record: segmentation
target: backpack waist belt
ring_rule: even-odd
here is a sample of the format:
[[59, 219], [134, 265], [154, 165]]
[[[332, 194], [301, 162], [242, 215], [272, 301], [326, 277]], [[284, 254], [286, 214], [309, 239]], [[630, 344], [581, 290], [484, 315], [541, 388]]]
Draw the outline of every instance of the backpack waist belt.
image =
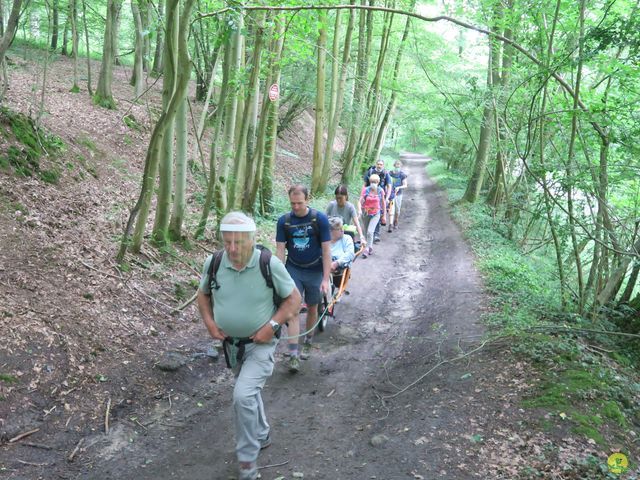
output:
[[322, 257], [318, 258], [312, 262], [304, 264], [301, 264], [294, 261], [289, 258], [287, 258], [287, 262], [288, 262], [297, 267], [302, 268], [306, 268], [317, 265], [321, 262]]
[[[245, 351], [245, 345], [252, 343], [254, 341], [250, 338], [242, 338], [226, 337], [223, 341], [223, 350], [227, 367], [232, 369], [236, 365], [242, 362]], [[235, 358], [233, 357], [235, 352]]]

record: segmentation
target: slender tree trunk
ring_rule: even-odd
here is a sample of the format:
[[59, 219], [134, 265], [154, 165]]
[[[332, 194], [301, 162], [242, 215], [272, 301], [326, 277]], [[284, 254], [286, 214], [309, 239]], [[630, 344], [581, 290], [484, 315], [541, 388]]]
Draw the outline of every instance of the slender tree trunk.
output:
[[78, 15], [77, 0], [69, 0], [71, 13], [71, 31], [72, 47], [73, 69], [73, 85], [71, 91], [75, 93], [80, 91], [79, 83], [78, 64], [79, 37], [78, 22]]
[[137, 99], [141, 96], [145, 88], [144, 81], [144, 47], [143, 26], [140, 5], [143, 2], [140, 0], [131, 0], [131, 6], [134, 23], [135, 43], [134, 52], [135, 57], [131, 82], [134, 87], [134, 98]]
[[182, 237], [182, 227], [186, 203], [187, 170], [188, 142], [187, 96], [179, 106], [175, 122], [176, 144], [175, 175], [175, 182], [173, 206], [169, 228], [169, 238], [173, 241], [179, 241]]
[[[354, 26], [355, 16], [353, 11], [349, 11], [349, 19], [345, 35], [344, 46], [339, 75], [337, 62], [339, 50], [340, 11], [337, 11], [334, 32], [334, 37], [332, 75], [332, 87], [328, 129], [324, 155], [322, 175], [319, 191], [325, 191], [328, 184], [333, 158], [334, 143], [343, 109], [344, 93], [351, 52], [352, 35]], [[355, 0], [351, 0], [351, 4], [355, 5]]]
[[[383, 118], [375, 141], [373, 153], [373, 158], [379, 158], [384, 142], [389, 124], [394, 112], [397, 100], [397, 90], [396, 86], [400, 71], [400, 67], [403, 55], [404, 47], [407, 40], [410, 28], [410, 17], [407, 17], [406, 20], [402, 38], [401, 39], [395, 61], [392, 79], [392, 93], [388, 104], [385, 110]], [[411, 8], [413, 9], [413, 4]]]
[[[252, 122], [252, 118], [251, 111], [253, 107], [259, 78], [264, 40], [264, 25], [266, 16], [265, 12], [258, 12], [254, 19], [255, 23], [255, 32], [251, 65], [251, 72], [246, 86], [247, 96], [244, 101], [242, 116], [238, 133], [236, 150], [234, 161], [234, 180], [229, 191], [229, 208], [236, 208], [240, 207], [243, 198], [248, 198], [249, 188], [251, 177], [248, 184], [244, 178], [253, 175], [253, 165], [248, 165], [250, 158], [247, 150], [249, 129]], [[246, 205], [248, 211], [253, 207]]]
[[326, 11], [319, 11], [319, 34], [317, 44], [317, 66], [316, 89], [316, 104], [314, 137], [313, 160], [311, 190], [311, 195], [320, 195], [324, 193], [318, 190], [321, 183], [321, 178], [323, 167], [323, 147], [324, 133], [325, 85], [326, 49], [327, 39], [326, 22], [327, 20]]
[[[155, 182], [158, 165], [158, 159], [165, 130], [168, 125], [173, 123], [179, 107], [186, 97], [188, 84], [191, 73], [191, 66], [187, 42], [190, 18], [195, 0], [185, 0], [179, 30], [178, 53], [177, 57], [179, 62], [175, 69], [178, 72], [176, 86], [168, 107], [161, 115], [152, 133], [146, 158], [140, 194], [137, 202], [131, 212], [117, 257], [118, 262], [123, 262], [129, 240], [129, 233], [138, 215], [137, 232], [131, 240], [131, 248], [132, 252], [138, 252], [141, 246], [148, 213], [148, 207]], [[138, 228], [139, 224], [143, 228]]]
[[628, 303], [635, 288], [640, 271], [640, 261], [636, 260], [634, 264], [625, 289], [618, 303]]
[[92, 82], [91, 57], [90, 53], [90, 49], [89, 36], [87, 24], [86, 4], [86, 0], [82, 0], [83, 15], [83, 19], [85, 38], [86, 53], [87, 67], [87, 86], [89, 95], [93, 97]]
[[[480, 134], [473, 171], [464, 194], [461, 200], [471, 203], [475, 202], [478, 198], [483, 185], [486, 172], [488, 156], [491, 144], [491, 138], [494, 126], [493, 88], [498, 84], [499, 80], [500, 51], [498, 42], [490, 38], [490, 50], [486, 89], [484, 103], [483, 113], [480, 130]], [[496, 25], [502, 20], [502, 7], [497, 1], [493, 11], [494, 19], [494, 24]]]
[[22, 0], [14, 0], [12, 6], [11, 12], [8, 20], [6, 29], [0, 41], [0, 63], [4, 62], [6, 53], [14, 38], [18, 27], [18, 23], [23, 2]]
[[[366, 56], [366, 36], [367, 24], [366, 20], [367, 14], [364, 10], [361, 10], [359, 16], [358, 46], [356, 66], [356, 73], [354, 81], [354, 87], [352, 107], [352, 113], [349, 133], [347, 137], [347, 144], [343, 152], [342, 161], [342, 165], [343, 169], [341, 183], [348, 184], [353, 176], [355, 163], [355, 151], [359, 132], [358, 128], [364, 113], [364, 84], [367, 74], [368, 59]], [[361, 0], [361, 5], [366, 5], [366, 0]]]
[[0, 1], [0, 37], [4, 36], [5, 30], [4, 26], [5, 22], [4, 3], [4, 1]]
[[[273, 192], [273, 169], [275, 162], [278, 120], [279, 102], [279, 98], [274, 101], [268, 101], [267, 106], [266, 113], [264, 113], [266, 121], [265, 130], [264, 153], [260, 170], [260, 176], [254, 188], [260, 187], [261, 210], [263, 214], [273, 213], [274, 209]], [[280, 81], [282, 55], [284, 44], [284, 27], [285, 19], [281, 16], [276, 18], [275, 25], [275, 30], [276, 42], [272, 65], [271, 74], [272, 83], [279, 85]]]
[[[59, 0], [52, 0], [52, 27], [50, 48], [53, 52], [57, 49], [59, 33]], [[3, 23], [3, 19], [0, 17], [0, 23]], [[4, 8], [1, 4], [0, 7]], [[4, 3], [0, 1], [0, 4]], [[1, 27], [0, 28], [3, 28], [3, 24]]]
[[221, 160], [219, 180], [219, 185], [216, 191], [217, 196], [216, 201], [217, 207], [220, 212], [226, 211], [227, 207], [227, 187], [230, 164], [234, 158], [236, 120], [238, 107], [238, 92], [237, 77], [239, 74], [239, 66], [241, 62], [241, 47], [242, 41], [243, 17], [240, 15], [236, 17], [237, 23], [230, 35], [229, 40], [230, 44], [225, 55], [224, 69], [232, 87], [227, 95], [225, 107], [224, 130], [222, 143]]
[[156, 33], [156, 42], [152, 70], [152, 75], [158, 77], [163, 70], [163, 62], [164, 40], [164, 31], [165, 27], [163, 23], [164, 21], [165, 0], [158, 0], [158, 9], [157, 11], [158, 15]]
[[113, 69], [117, 48], [117, 26], [119, 14], [122, 4], [122, 0], [108, 0], [107, 14], [104, 39], [102, 64], [94, 100], [95, 104], [111, 109], [115, 108], [115, 103], [112, 92]]
[[[229, 76], [224, 72], [218, 102], [219, 108], [215, 115], [214, 124], [209, 160], [209, 175], [206, 195], [201, 217], [198, 226], [194, 235], [197, 238], [201, 238], [204, 233], [212, 206], [216, 197], [216, 188], [218, 184], [217, 171], [218, 148], [219, 144], [220, 134], [222, 127], [222, 120], [224, 117], [224, 107], [229, 89]], [[225, 51], [230, 47], [227, 43]], [[224, 32], [221, 36], [224, 36], [228, 33]], [[224, 57], [227, 57], [226, 52]]]
[[[156, 209], [152, 237], [153, 242], [158, 245], [165, 245], [169, 239], [168, 231], [170, 219], [173, 180], [173, 169], [174, 151], [173, 147], [175, 120], [167, 123], [162, 143], [162, 147], [159, 162], [159, 180]], [[166, 33], [164, 57], [163, 90], [163, 108], [166, 110], [175, 94], [176, 82], [178, 73], [177, 68], [178, 60], [178, 47], [180, 32], [179, 28], [181, 16], [179, 0], [166, 0]]]
[[151, 49], [151, 34], [150, 34], [152, 19], [151, 7], [148, 0], [139, 0], [139, 4], [143, 35], [143, 71], [149, 73]]
[[631, 262], [635, 258], [640, 258], [640, 237], [631, 248], [629, 254], [623, 257], [618, 266], [609, 277], [604, 287], [598, 296], [597, 301], [599, 305], [605, 305], [613, 301], [617, 293], [620, 289], [627, 271]]
[[568, 221], [570, 229], [570, 234], [576, 269], [576, 275], [578, 286], [578, 313], [583, 314], [585, 300], [584, 291], [584, 282], [582, 268], [582, 263], [578, 246], [575, 223], [575, 213], [573, 197], [574, 193], [573, 185], [574, 177], [573, 169], [575, 161], [575, 144], [578, 128], [578, 104], [581, 85], [583, 59], [582, 55], [584, 39], [584, 26], [585, 0], [581, 0], [579, 11], [579, 32], [576, 80], [574, 89], [573, 108], [571, 130], [566, 168], [567, 182], [567, 201]]

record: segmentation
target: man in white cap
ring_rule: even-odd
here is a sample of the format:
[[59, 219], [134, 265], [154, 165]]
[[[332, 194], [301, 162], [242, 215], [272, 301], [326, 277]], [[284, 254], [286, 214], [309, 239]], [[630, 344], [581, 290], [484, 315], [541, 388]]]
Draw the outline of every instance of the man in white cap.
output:
[[[261, 390], [274, 369], [274, 354], [281, 325], [296, 315], [301, 305], [301, 296], [282, 262], [274, 255], [267, 260], [272, 289], [267, 283], [261, 256], [265, 253], [255, 245], [255, 222], [241, 212], [231, 212], [222, 219], [220, 229], [224, 250], [222, 254], [209, 256], [205, 262], [197, 296], [198, 306], [206, 327], [212, 337], [224, 341], [226, 362], [233, 368], [237, 378], [233, 394], [233, 401], [236, 436], [236, 451], [239, 464], [239, 480], [252, 480], [258, 478], [257, 458], [260, 451], [271, 443], [269, 426], [267, 422], [261, 395]], [[278, 307], [276, 296], [282, 299]]]

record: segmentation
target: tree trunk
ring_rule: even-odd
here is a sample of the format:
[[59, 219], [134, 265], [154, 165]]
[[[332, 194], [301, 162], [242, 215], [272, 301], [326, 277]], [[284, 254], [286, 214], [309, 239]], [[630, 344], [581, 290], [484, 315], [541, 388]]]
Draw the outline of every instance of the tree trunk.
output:
[[[263, 215], [274, 211], [273, 190], [273, 169], [276, 151], [278, 119], [279, 103], [279, 99], [267, 102], [267, 107], [265, 115], [265, 129], [264, 152], [261, 168], [259, 172], [260, 177], [254, 187], [256, 189], [260, 186], [261, 211]], [[277, 39], [272, 63], [271, 78], [271, 83], [279, 85], [280, 81], [281, 67], [281, 61], [284, 44], [284, 27], [285, 19], [281, 16], [275, 19], [275, 35]]]
[[[398, 80], [403, 53], [410, 27], [410, 17], [406, 17], [405, 28], [398, 49], [394, 66], [392, 81], [392, 92], [391, 97], [387, 106], [375, 141], [373, 153], [373, 158], [379, 158], [382, 148], [383, 148], [387, 130], [397, 102], [397, 90], [396, 85]], [[413, 4], [411, 8], [413, 9]]]
[[599, 305], [605, 305], [613, 301], [622, 284], [630, 263], [635, 258], [640, 258], [640, 237], [632, 247], [630, 252], [622, 258], [619, 265], [609, 277], [604, 287], [598, 296], [597, 301]]
[[134, 56], [135, 56], [131, 83], [134, 87], [134, 98], [137, 100], [143, 94], [145, 86], [144, 83], [144, 47], [143, 26], [140, 6], [143, 2], [140, 0], [131, 0], [131, 6], [134, 23], [135, 42], [134, 51]]
[[108, 0], [107, 13], [104, 38], [103, 53], [101, 66], [101, 70], [96, 91], [94, 98], [94, 102], [103, 107], [111, 109], [115, 109], [115, 103], [112, 92], [113, 69], [117, 48], [117, 27], [118, 19], [123, 0]]
[[158, 14], [156, 33], [156, 43], [154, 56], [152, 70], [152, 75], [158, 77], [163, 70], [163, 59], [162, 57], [164, 49], [164, 24], [163, 22], [165, 6], [165, 0], [159, 0], [157, 12]]
[[22, 0], [13, 0], [12, 9], [7, 24], [6, 29], [0, 41], [0, 64], [4, 62], [6, 53], [13, 40], [18, 27], [18, 23], [21, 12]]
[[82, 0], [83, 15], [83, 19], [85, 38], [86, 53], [87, 67], [87, 86], [89, 95], [93, 97], [92, 83], [92, 79], [91, 60], [90, 51], [89, 34], [87, 24], [86, 4], [86, 0]]
[[319, 11], [319, 34], [317, 44], [317, 62], [316, 95], [315, 122], [314, 135], [313, 162], [312, 172], [311, 191], [311, 195], [322, 195], [323, 191], [319, 191], [323, 167], [323, 156], [324, 124], [325, 81], [326, 53], [327, 36], [326, 25], [327, 17], [325, 11]]
[[618, 303], [628, 303], [635, 288], [640, 271], [640, 261], [636, 260], [634, 264], [625, 289]]
[[[52, 51], [56, 50], [58, 45], [59, 31], [59, 0], [52, 0], [52, 25], [51, 40], [50, 47]], [[3, 18], [0, 18], [0, 24], [3, 24]], [[4, 25], [0, 25], [0, 29], [2, 29]], [[0, 6], [3, 10], [2, 4]], [[0, 1], [0, 4], [4, 3]]]
[[151, 49], [151, 34], [150, 34], [152, 19], [151, 7], [148, 0], [139, 0], [139, 4], [142, 27], [143, 35], [143, 72], [149, 72]]
[[69, 0], [70, 4], [71, 16], [70, 20], [71, 22], [72, 55], [73, 61], [73, 85], [71, 91], [75, 93], [80, 91], [79, 85], [78, 64], [79, 35], [78, 26], [78, 15], [77, 0]]
[[[329, 122], [323, 162], [323, 167], [319, 191], [325, 191], [329, 180], [333, 159], [334, 143], [343, 109], [344, 93], [348, 68], [350, 62], [352, 35], [355, 18], [354, 12], [349, 10], [349, 19], [345, 35], [342, 63], [338, 75], [338, 65], [337, 61], [339, 52], [340, 11], [336, 11], [336, 18], [334, 32], [334, 41], [333, 52], [331, 97], [329, 117]], [[351, 5], [355, 5], [355, 0], [351, 0]]]
[[[172, 191], [173, 187], [174, 131], [175, 122], [173, 120], [167, 124], [164, 134], [159, 162], [159, 180], [156, 209], [151, 241], [158, 245], [166, 245], [169, 239], [168, 232], [170, 218]], [[178, 47], [180, 33], [179, 26], [181, 21], [180, 6], [180, 0], [166, 0], [166, 29], [165, 50], [163, 55], [164, 61], [163, 86], [163, 109], [167, 109], [171, 100], [176, 94], [175, 90], [177, 81]]]
[[578, 246], [574, 216], [573, 187], [574, 175], [573, 171], [575, 160], [575, 145], [578, 129], [578, 104], [581, 85], [583, 60], [584, 28], [585, 0], [581, 0], [579, 11], [579, 31], [576, 78], [574, 92], [571, 131], [568, 149], [568, 156], [566, 165], [567, 185], [567, 201], [568, 221], [570, 229], [570, 234], [576, 267], [576, 274], [578, 285], [578, 312], [582, 315], [584, 308], [585, 301], [584, 288], [584, 282], [582, 268], [582, 262]]
[[[358, 43], [358, 47], [354, 85], [351, 120], [349, 133], [347, 139], [347, 144], [343, 152], [342, 161], [342, 176], [341, 183], [349, 184], [354, 172], [355, 158], [355, 152], [359, 131], [357, 127], [359, 125], [364, 113], [364, 83], [366, 79], [368, 67], [368, 59], [366, 56], [366, 36], [367, 24], [366, 20], [367, 14], [364, 10], [360, 10], [359, 20]], [[361, 0], [361, 5], [366, 5], [366, 0]]]
[[176, 147], [175, 170], [175, 183], [173, 205], [169, 228], [169, 238], [173, 241], [179, 241], [182, 237], [182, 227], [186, 203], [187, 169], [188, 143], [187, 96], [180, 105], [177, 113], [175, 125]]
[[222, 143], [221, 160], [219, 180], [219, 185], [216, 189], [216, 201], [217, 207], [220, 212], [226, 211], [227, 207], [227, 187], [230, 164], [234, 157], [236, 120], [238, 105], [238, 94], [237, 77], [239, 74], [239, 66], [241, 62], [241, 47], [242, 41], [241, 34], [243, 27], [243, 17], [239, 15], [228, 40], [229, 46], [225, 53], [224, 72], [229, 78], [229, 82], [232, 86], [226, 98], [224, 125], [224, 130]]
[[258, 12], [253, 19], [255, 22], [255, 33], [251, 65], [251, 72], [246, 87], [247, 97], [244, 102], [243, 109], [238, 132], [235, 156], [234, 159], [234, 178], [229, 191], [229, 209], [239, 208], [243, 198], [247, 198], [249, 193], [248, 186], [245, 182], [245, 177], [253, 175], [253, 170], [252, 165], [248, 165], [249, 160], [247, 148], [249, 128], [252, 122], [251, 110], [254, 105], [256, 90], [259, 80], [262, 54], [264, 42], [264, 25], [266, 16], [265, 12]]
[[[216, 188], [218, 184], [217, 171], [218, 148], [224, 113], [223, 109], [225, 104], [229, 89], [229, 76], [225, 73], [223, 76], [220, 94], [218, 100], [218, 109], [215, 116], [209, 159], [209, 175], [206, 195], [200, 220], [194, 236], [199, 239], [203, 236], [207, 223], [211, 208], [216, 197]], [[226, 36], [228, 32], [223, 32], [220, 37]], [[224, 51], [230, 47], [227, 43]], [[224, 58], [227, 58], [225, 51]]]
[[[161, 115], [152, 133], [146, 157], [141, 189], [138, 200], [131, 212], [117, 257], [118, 262], [122, 262], [127, 249], [129, 233], [138, 214], [137, 232], [131, 240], [131, 251], [139, 252], [141, 246], [148, 213], [148, 207], [155, 182], [158, 165], [158, 158], [165, 130], [168, 125], [173, 123], [179, 107], [186, 97], [188, 84], [191, 73], [191, 65], [189, 56], [187, 39], [188, 35], [190, 16], [195, 0], [185, 0], [182, 16], [180, 20], [178, 50], [177, 56], [179, 63], [175, 68], [178, 73], [176, 85], [174, 92], [168, 107]], [[138, 228], [139, 224], [143, 228]]]

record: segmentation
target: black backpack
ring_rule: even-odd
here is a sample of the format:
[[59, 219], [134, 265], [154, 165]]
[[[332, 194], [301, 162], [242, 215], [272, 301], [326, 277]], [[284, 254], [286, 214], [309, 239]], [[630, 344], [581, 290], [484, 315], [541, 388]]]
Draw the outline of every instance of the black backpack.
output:
[[380, 177], [380, 188], [384, 190], [387, 184], [386, 180], [386, 176], [389, 172], [388, 173], [386, 169], [383, 169], [379, 174], [376, 170], [376, 166], [372, 164], [367, 170], [365, 176], [366, 180], [365, 180], [368, 185], [369, 183], [369, 177], [374, 173]]
[[[273, 303], [278, 309], [283, 300], [277, 293], [274, 287], [270, 265], [270, 261], [273, 253], [267, 248], [262, 245], [255, 245], [260, 251], [259, 265], [261, 273], [265, 280], [267, 287], [272, 289], [273, 293]], [[222, 259], [225, 250], [217, 250], [212, 256], [208, 271], [210, 286], [210, 290], [218, 290], [220, 286], [217, 279], [217, 275]]]

